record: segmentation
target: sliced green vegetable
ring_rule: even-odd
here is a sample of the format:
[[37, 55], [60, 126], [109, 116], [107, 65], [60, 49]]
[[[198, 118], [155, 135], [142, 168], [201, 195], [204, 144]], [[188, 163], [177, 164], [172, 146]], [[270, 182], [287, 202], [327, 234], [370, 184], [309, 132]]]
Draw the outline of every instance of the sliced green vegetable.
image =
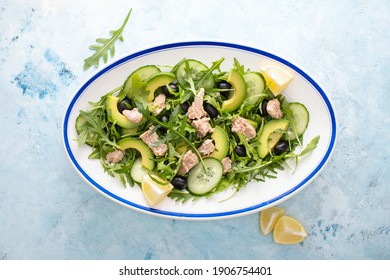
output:
[[223, 169], [222, 165], [220, 161], [214, 158], [205, 158], [204, 161], [205, 169], [200, 163], [193, 167], [189, 173], [188, 180], [188, 188], [190, 192], [197, 195], [201, 195], [207, 193], [217, 186], [221, 179], [223, 174]]
[[280, 139], [283, 135], [283, 131], [287, 130], [289, 123], [287, 120], [283, 119], [277, 120], [275, 119], [270, 121], [265, 124], [261, 134], [260, 135], [259, 140], [258, 153], [260, 158], [264, 158]]
[[208, 75], [204, 80], [203, 78], [209, 69], [206, 65], [201, 62], [193, 59], [189, 59], [184, 61], [177, 67], [176, 74], [177, 79], [180, 85], [184, 88], [191, 88], [191, 83], [190, 85], [189, 78], [193, 81], [195, 87], [198, 81], [203, 80], [198, 86], [198, 89], [204, 87], [202, 88], [208, 89], [213, 88], [215, 83], [213, 75]]
[[148, 94], [147, 102], [148, 101], [149, 102], [153, 101], [155, 93], [155, 91], [159, 88], [168, 84], [174, 80], [175, 79], [175, 75], [171, 73], [157, 73], [148, 78], [146, 82], [146, 89], [145, 89]]
[[122, 96], [126, 96], [131, 99], [133, 99], [139, 94], [143, 94], [142, 90], [143, 91], [145, 91], [147, 79], [152, 76], [161, 72], [159, 68], [157, 66], [153, 65], [147, 65], [139, 68], [132, 72], [126, 80], [124, 84], [123, 88], [120, 94]]
[[85, 140], [84, 140], [87, 145], [92, 146], [92, 147], [97, 146], [99, 137], [99, 135], [91, 130], [89, 127], [88, 123], [81, 113], [76, 119], [76, 130], [79, 136], [80, 135], [83, 133], [85, 133]]
[[215, 159], [221, 160], [226, 157], [229, 151], [229, 147], [230, 147], [228, 134], [226, 132], [223, 128], [219, 126], [215, 126], [214, 131], [211, 136], [211, 137], [214, 141], [215, 145], [215, 150], [207, 157], [217, 158]]
[[108, 120], [114, 123], [115, 123], [121, 127], [126, 128], [135, 128], [139, 126], [142, 122], [139, 123], [135, 123], [126, 118], [123, 114], [120, 113], [117, 107], [117, 104], [119, 100], [119, 98], [115, 96], [108, 96], [106, 102], [106, 108]]
[[230, 72], [227, 81], [234, 87], [234, 91], [232, 96], [229, 99], [222, 102], [222, 109], [226, 111], [227, 112], [231, 112], [239, 108], [245, 100], [245, 99], [247, 95], [246, 89], [246, 85], [243, 77], [234, 67]]
[[150, 171], [149, 169], [143, 166], [142, 162], [142, 158], [137, 158], [134, 162], [132, 167], [130, 171], [130, 175], [133, 180], [138, 183], [141, 183], [142, 181], [143, 176], [148, 175]]
[[153, 170], [155, 166], [153, 153], [149, 147], [141, 140], [136, 138], [125, 138], [123, 139], [122, 139], [117, 143], [120, 149], [123, 150], [130, 149], [134, 149], [138, 151], [141, 155], [142, 159], [142, 165], [146, 168], [150, 170]]
[[302, 104], [297, 102], [292, 102], [294, 103], [289, 103], [289, 107], [292, 112], [293, 119], [292, 122], [295, 127], [296, 133], [295, 132], [291, 125], [287, 131], [286, 138], [290, 140], [293, 140], [302, 135], [305, 131], [308, 125], [309, 121], [309, 113], [306, 107]]
[[243, 75], [246, 84], [247, 90], [247, 98], [245, 101], [246, 104], [253, 105], [257, 103], [261, 97], [261, 94], [264, 92], [265, 88], [265, 83], [260, 73], [256, 72], [248, 72]]

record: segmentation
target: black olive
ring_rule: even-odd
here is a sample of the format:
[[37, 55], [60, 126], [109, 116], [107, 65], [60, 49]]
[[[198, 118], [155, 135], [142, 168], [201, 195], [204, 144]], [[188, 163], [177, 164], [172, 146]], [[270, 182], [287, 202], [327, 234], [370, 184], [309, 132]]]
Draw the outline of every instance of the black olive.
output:
[[267, 99], [263, 99], [263, 100], [259, 109], [260, 113], [258, 114], [263, 117], [267, 116], [268, 112], [267, 114], [267, 104], [268, 100]]
[[204, 103], [203, 107], [206, 112], [207, 112], [210, 117], [210, 118], [215, 119], [217, 116], [218, 118], [219, 113], [217, 109], [212, 105], [208, 103]]
[[223, 96], [223, 97], [228, 98], [230, 94], [231, 90], [229, 89], [232, 89], [232, 85], [229, 83], [225, 81], [222, 81], [217, 83], [217, 88], [222, 89], [224, 90], [219, 93]]
[[246, 149], [244, 145], [237, 145], [234, 150], [234, 151], [237, 155], [241, 157], [245, 157], [246, 155]]
[[[179, 92], [179, 88], [176, 83], [171, 82], [168, 86], [170, 87], [171, 91], [175, 92], [175, 93]], [[165, 86], [163, 92], [165, 96], [169, 98], [170, 97], [174, 97], [170, 92], [167, 86]]]
[[190, 105], [188, 101], [185, 102], [181, 104], [180, 105], [181, 109], [185, 112], [183, 113], [187, 113], [188, 109], [189, 109]]
[[[160, 121], [164, 123], [168, 123], [169, 121], [169, 114], [167, 111], [166, 113], [160, 116], [159, 119]], [[158, 129], [159, 132], [162, 133], [166, 133], [167, 129], [164, 127], [160, 126]]]
[[233, 86], [229, 83], [225, 81], [221, 81], [217, 83], [217, 88], [222, 89], [231, 89], [232, 87]]
[[176, 176], [172, 179], [171, 183], [176, 189], [181, 190], [185, 189], [187, 185], [187, 179], [185, 177], [178, 175]]
[[127, 98], [125, 98], [117, 104], [118, 111], [121, 113], [123, 112], [123, 110], [129, 109], [130, 104], [131, 100], [130, 99], [126, 97]]
[[273, 150], [275, 155], [280, 155], [284, 153], [289, 151], [289, 142], [286, 140], [281, 140], [275, 145]]

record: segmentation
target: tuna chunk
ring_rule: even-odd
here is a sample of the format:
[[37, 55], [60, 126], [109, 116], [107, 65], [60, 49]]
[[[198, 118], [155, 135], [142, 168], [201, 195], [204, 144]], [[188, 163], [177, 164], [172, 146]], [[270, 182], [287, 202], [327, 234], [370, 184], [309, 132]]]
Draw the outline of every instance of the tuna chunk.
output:
[[201, 88], [197, 95], [195, 96], [194, 101], [188, 110], [188, 118], [192, 120], [196, 119], [200, 119], [205, 116], [206, 116], [206, 113], [203, 107], [204, 88]]
[[213, 140], [211, 139], [206, 139], [198, 149], [200, 155], [205, 156], [209, 155], [211, 153], [215, 150], [215, 145], [214, 147]]
[[106, 160], [111, 163], [116, 163], [121, 162], [125, 154], [125, 151], [120, 150], [116, 150], [112, 152], [111, 152], [106, 155]]
[[232, 162], [230, 158], [229, 157], [225, 157], [221, 162], [223, 167], [224, 173], [225, 174], [232, 171]]
[[165, 104], [166, 96], [163, 94], [159, 94], [154, 100], [152, 104], [152, 112], [156, 115], [160, 114], [165, 108]]
[[271, 99], [273, 100], [269, 100], [267, 103], [266, 109], [268, 114], [273, 118], [276, 119], [281, 119], [283, 116], [283, 112], [282, 114], [280, 103], [278, 99]]
[[199, 160], [195, 153], [190, 150], [186, 152], [182, 158], [180, 168], [179, 166], [178, 174], [181, 175], [188, 173], [190, 170], [192, 168], [197, 164], [199, 163]]
[[134, 123], [138, 123], [142, 121], [142, 119], [143, 115], [139, 112], [137, 108], [133, 108], [132, 110], [128, 110], [126, 109], [122, 111], [122, 114], [129, 120]]
[[256, 135], [256, 131], [254, 127], [245, 119], [239, 116], [232, 121], [232, 132], [240, 132], [248, 139], [253, 139]]
[[191, 125], [196, 129], [198, 137], [201, 138], [205, 137], [208, 134], [206, 133], [210, 133], [214, 132], [214, 130], [210, 124], [209, 122], [210, 118], [205, 117], [200, 119], [194, 120], [192, 121]]
[[165, 144], [161, 144], [157, 145], [153, 144], [160, 140], [159, 139], [158, 136], [156, 132], [151, 133], [154, 128], [154, 126], [151, 126], [147, 131], [140, 135], [141, 140], [149, 146], [154, 154], [157, 156], [164, 156], [167, 150], [167, 145]]

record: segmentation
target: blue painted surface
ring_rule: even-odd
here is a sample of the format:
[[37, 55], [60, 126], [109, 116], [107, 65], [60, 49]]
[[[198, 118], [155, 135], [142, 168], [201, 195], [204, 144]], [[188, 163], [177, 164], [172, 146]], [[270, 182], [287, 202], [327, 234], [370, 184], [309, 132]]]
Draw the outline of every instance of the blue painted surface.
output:
[[[176, 1], [116, 1], [115, 5], [109, 2], [39, 1], [28, 3], [24, 1], [2, 1], [0, 9], [0, 99], [1, 103], [0, 188], [0, 259], [390, 259], [389, 125], [389, 106], [390, 38], [388, 34], [390, 7], [389, 1], [329, 1], [325, 3], [308, 1], [277, 1], [185, 1], [179, 6]], [[109, 30], [118, 28], [131, 6], [133, 12], [123, 34], [125, 40], [116, 44], [116, 56], [177, 40], [220, 40], [247, 45], [275, 53], [297, 64], [314, 77], [330, 96], [337, 109], [339, 124], [339, 137], [336, 150], [329, 164], [321, 175], [308, 187], [296, 196], [280, 205], [286, 209], [286, 213], [300, 220], [310, 234], [303, 243], [292, 246], [275, 245], [271, 236], [263, 237], [258, 228], [258, 214], [231, 219], [208, 222], [193, 222], [158, 218], [133, 211], [115, 204], [93, 191], [75, 172], [66, 158], [61, 138], [61, 126], [66, 107], [78, 87], [95, 70], [82, 71], [83, 60], [92, 54], [88, 47], [97, 37], [108, 37]]]

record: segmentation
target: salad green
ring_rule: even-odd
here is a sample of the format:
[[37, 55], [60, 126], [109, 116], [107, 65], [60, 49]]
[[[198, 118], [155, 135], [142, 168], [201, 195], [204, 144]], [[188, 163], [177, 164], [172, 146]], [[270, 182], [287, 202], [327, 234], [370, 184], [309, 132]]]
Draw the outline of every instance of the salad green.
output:
[[84, 64], [83, 69], [86, 70], [93, 66], [99, 66], [99, 62], [102, 57], [105, 64], [108, 59], [108, 50], [112, 58], [115, 53], [115, 42], [118, 40], [123, 41], [122, 32], [126, 25], [129, 19], [132, 10], [131, 8], [125, 19], [120, 27], [116, 30], [110, 31], [111, 37], [109, 38], [100, 38], [96, 39], [96, 44], [89, 45], [89, 49], [90, 49], [96, 52], [89, 57], [84, 60]]
[[[147, 65], [133, 71], [122, 85], [101, 97], [99, 101], [91, 102], [89, 110], [81, 110], [76, 120], [77, 140], [79, 145], [89, 145], [92, 151], [88, 158], [100, 161], [105, 171], [112, 176], [118, 176], [125, 186], [141, 182], [144, 175], [156, 175], [165, 182], [170, 182], [174, 187], [168, 195], [172, 199], [183, 202], [213, 195], [232, 187], [236, 193], [250, 182], [276, 178], [278, 172], [285, 169], [287, 160], [295, 159], [295, 169], [299, 158], [315, 149], [319, 140], [319, 136], [312, 139], [306, 147], [302, 146], [302, 139], [309, 121], [309, 113], [303, 104], [295, 102], [288, 102], [283, 94], [273, 95], [260, 72], [247, 69], [235, 59], [232, 67], [227, 71], [221, 70], [224, 57], [212, 63], [210, 67], [196, 59], [183, 59], [165, 71], [159, 65]], [[293, 152], [298, 145], [302, 147], [299, 153]]]

